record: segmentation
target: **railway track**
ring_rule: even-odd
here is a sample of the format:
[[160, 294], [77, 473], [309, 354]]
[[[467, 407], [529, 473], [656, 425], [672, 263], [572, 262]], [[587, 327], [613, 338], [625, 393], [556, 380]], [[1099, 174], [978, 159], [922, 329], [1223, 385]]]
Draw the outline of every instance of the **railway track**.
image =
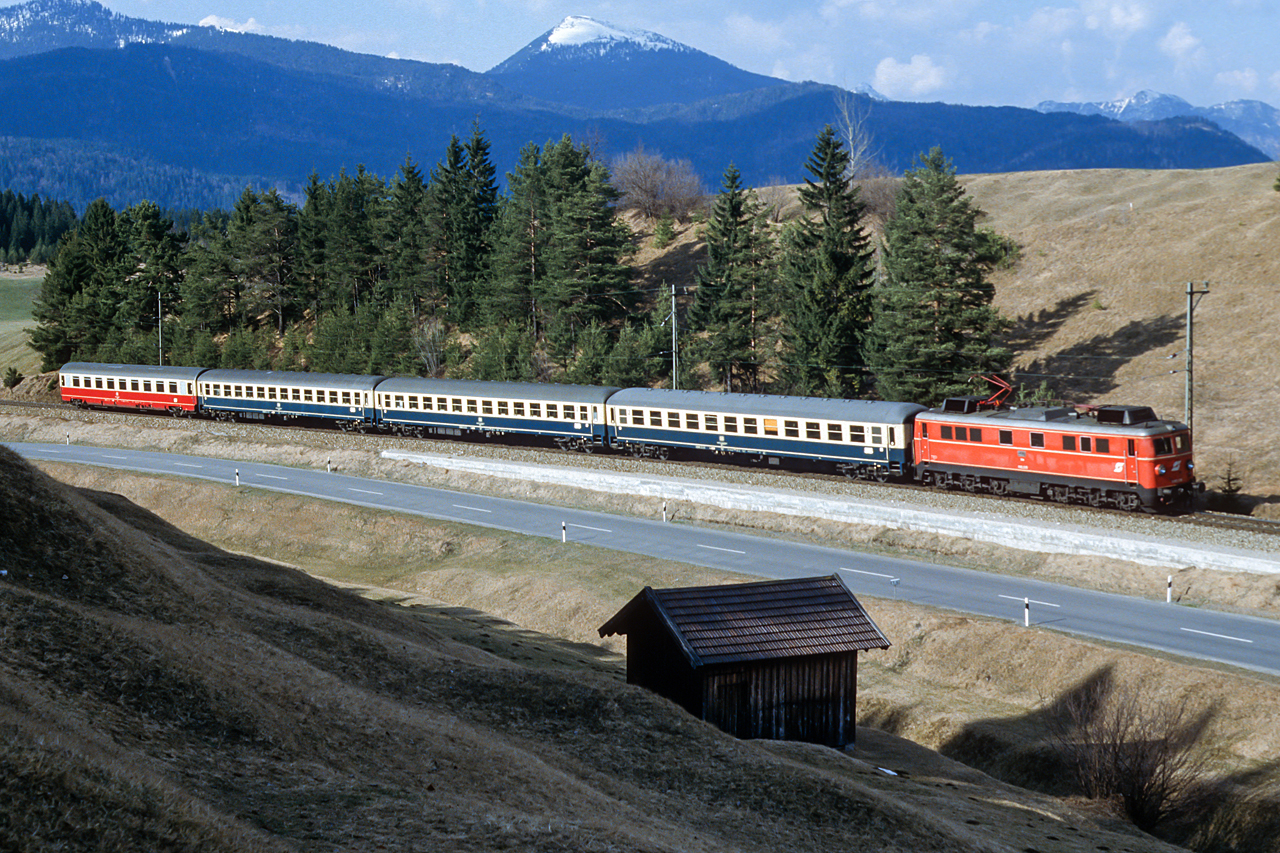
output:
[[[782, 477], [791, 481], [802, 480], [822, 482], [828, 485], [857, 484], [879, 491], [890, 490], [907, 501], [912, 493], [926, 495], [957, 494], [994, 508], [1011, 503], [1050, 506], [1086, 525], [1101, 515], [1131, 519], [1136, 517], [1147, 518], [1156, 523], [1178, 524], [1272, 536], [1280, 535], [1280, 522], [1226, 513], [1198, 511], [1176, 516], [1147, 516], [1115, 509], [1051, 503], [1032, 498], [1008, 496], [999, 498], [981, 493], [949, 492], [912, 483], [893, 482], [876, 483], [817, 472], [780, 471], [771, 466], [719, 462], [712, 460], [677, 457], [657, 464], [665, 471], [678, 476], [681, 469], [716, 472], [751, 471]], [[283, 436], [300, 433], [376, 441], [400, 448], [430, 448], [431, 452], [456, 452], [459, 445], [478, 448], [512, 448], [539, 454], [554, 454], [557, 462], [573, 458], [586, 464], [589, 459], [632, 460], [628, 455], [601, 454], [588, 456], [551, 447], [532, 447], [526, 444], [491, 441], [479, 442], [455, 439], [411, 438], [387, 434], [361, 434], [346, 432], [333, 426], [272, 424], [256, 421], [224, 421], [202, 418], [174, 418], [166, 413], [143, 410], [134, 412], [107, 410], [86, 410], [59, 402], [10, 400], [0, 399], [0, 410], [46, 413], [72, 419], [99, 416], [143, 420], [151, 424], [207, 424], [214, 427], [231, 423], [279, 433]]]

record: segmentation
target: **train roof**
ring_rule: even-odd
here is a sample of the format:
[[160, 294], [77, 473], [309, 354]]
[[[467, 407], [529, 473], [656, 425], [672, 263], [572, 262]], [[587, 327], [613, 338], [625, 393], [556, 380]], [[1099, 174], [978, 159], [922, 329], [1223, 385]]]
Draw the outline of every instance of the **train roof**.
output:
[[1064, 429], [1076, 432], [1094, 432], [1114, 435], [1118, 429], [1129, 435], [1156, 435], [1187, 429], [1184, 423], [1159, 419], [1150, 407], [1110, 405], [1096, 407], [1088, 412], [1080, 412], [1068, 407], [1040, 406], [1017, 407], [960, 411], [945, 407], [931, 410], [920, 415], [919, 420], [1013, 426], [1028, 429]]
[[226, 369], [211, 369], [199, 376], [201, 382], [236, 383], [285, 387], [322, 387], [329, 389], [371, 391], [385, 377], [378, 375], [354, 375], [292, 371], [269, 371]]
[[587, 404], [602, 404], [613, 394], [621, 390], [616, 387], [566, 384], [442, 379], [411, 377], [396, 377], [383, 380], [377, 387], [378, 393], [418, 394], [425, 395], [450, 395], [511, 400], [530, 400]]
[[662, 389], [630, 388], [619, 392], [609, 399], [610, 405], [656, 407], [694, 411], [798, 418], [803, 417], [866, 423], [901, 424], [908, 422], [915, 414], [927, 411], [925, 406], [909, 403], [853, 399], [822, 398]]
[[184, 380], [193, 380], [207, 369], [198, 367], [117, 364], [86, 363], [72, 362], [63, 365], [59, 372], [87, 376], [117, 377], [126, 376], [147, 379]]

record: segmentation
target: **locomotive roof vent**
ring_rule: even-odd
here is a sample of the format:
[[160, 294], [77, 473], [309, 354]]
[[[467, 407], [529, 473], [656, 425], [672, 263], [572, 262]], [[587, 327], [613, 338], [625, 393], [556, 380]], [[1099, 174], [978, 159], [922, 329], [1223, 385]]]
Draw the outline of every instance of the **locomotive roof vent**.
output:
[[1101, 424], [1122, 425], [1137, 425], [1158, 420], [1154, 410], [1148, 406], [1111, 405], [1098, 407], [1095, 411], [1097, 422]]
[[977, 412], [980, 404], [983, 398], [975, 395], [968, 395], [966, 396], [950, 397], [945, 399], [942, 408], [945, 413], [969, 414]]
[[1021, 420], [1053, 421], [1070, 419], [1074, 414], [1071, 409], [1063, 407], [1029, 407], [1018, 410], [1017, 415]]

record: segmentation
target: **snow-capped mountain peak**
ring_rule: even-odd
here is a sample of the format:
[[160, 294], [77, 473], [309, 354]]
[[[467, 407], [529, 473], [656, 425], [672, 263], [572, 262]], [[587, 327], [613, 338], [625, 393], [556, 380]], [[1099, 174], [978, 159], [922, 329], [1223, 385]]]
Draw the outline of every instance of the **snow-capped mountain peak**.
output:
[[573, 15], [567, 17], [548, 34], [540, 49], [545, 51], [561, 47], [579, 47], [589, 45], [598, 45], [603, 48], [622, 44], [647, 50], [689, 50], [686, 46], [655, 33], [638, 29], [625, 28], [584, 16]]

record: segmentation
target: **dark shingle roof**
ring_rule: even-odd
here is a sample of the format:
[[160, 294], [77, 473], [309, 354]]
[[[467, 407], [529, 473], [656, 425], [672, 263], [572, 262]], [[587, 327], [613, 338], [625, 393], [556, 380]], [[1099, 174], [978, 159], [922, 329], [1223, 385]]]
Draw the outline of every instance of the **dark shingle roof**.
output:
[[890, 643], [837, 575], [823, 577], [701, 587], [661, 589], [645, 588], [598, 630], [601, 636], [629, 633], [643, 608], [651, 609], [679, 641], [693, 666], [889, 648]]

